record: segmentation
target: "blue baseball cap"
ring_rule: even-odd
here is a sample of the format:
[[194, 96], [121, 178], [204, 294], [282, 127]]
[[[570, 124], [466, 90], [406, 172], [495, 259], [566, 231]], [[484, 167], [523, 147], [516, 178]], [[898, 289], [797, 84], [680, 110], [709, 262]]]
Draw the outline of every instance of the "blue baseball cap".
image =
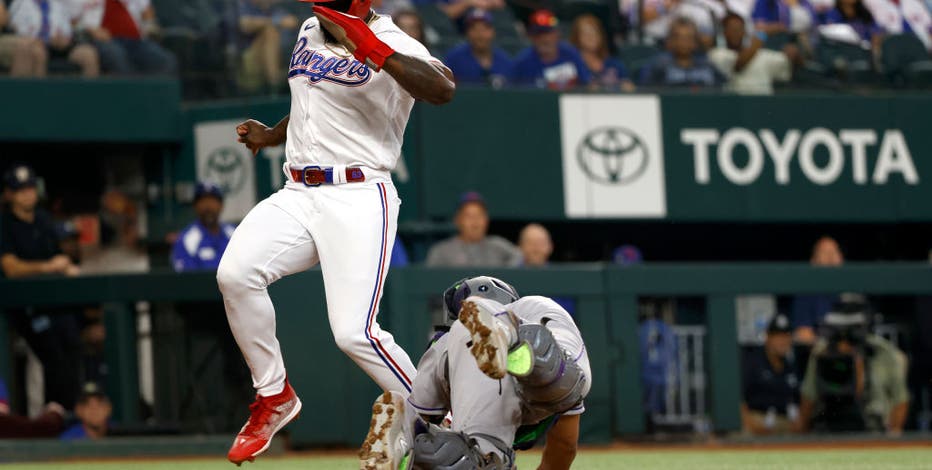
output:
[[529, 18], [527, 30], [528, 34], [533, 35], [544, 33], [556, 30], [559, 24], [559, 21], [552, 11], [543, 9], [535, 11]]
[[493, 25], [493, 18], [491, 13], [486, 10], [478, 8], [474, 8], [467, 13], [464, 17], [463, 21], [464, 29], [468, 29], [471, 25], [477, 22], [485, 22], [486, 24]]
[[484, 199], [481, 194], [475, 191], [469, 191], [462, 194], [461, 195], [458, 202], [457, 209], [458, 210], [462, 209], [466, 204], [473, 203], [477, 203], [486, 208], [486, 203]]
[[195, 189], [194, 198], [195, 203], [203, 197], [211, 196], [216, 198], [222, 202], [223, 200], [223, 193], [219, 186], [210, 182], [198, 182]]

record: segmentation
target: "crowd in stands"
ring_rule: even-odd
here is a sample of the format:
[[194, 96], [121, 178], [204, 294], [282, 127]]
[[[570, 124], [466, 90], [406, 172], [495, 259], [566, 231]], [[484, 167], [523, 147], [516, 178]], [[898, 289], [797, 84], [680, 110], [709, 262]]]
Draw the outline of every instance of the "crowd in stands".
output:
[[[594, 2], [590, 11], [553, 2], [550, 9], [533, 10], [501, 0], [376, 0], [372, 6], [379, 14], [390, 15], [402, 29], [449, 63], [459, 84], [476, 86], [629, 91], [642, 88], [683, 87], [755, 94], [773, 93], [774, 83], [789, 82], [818, 87], [842, 84], [926, 86], [932, 84], [932, 16], [928, 2], [921, 0], [629, 0]], [[131, 76], [135, 75], [196, 77], [211, 73], [219, 83], [234, 80], [238, 93], [265, 94], [285, 93], [287, 63], [299, 25], [311, 13], [307, 5], [289, 0], [197, 0], [178, 5], [175, 0], [0, 0], [0, 70], [14, 77], [41, 77], [54, 74]]]

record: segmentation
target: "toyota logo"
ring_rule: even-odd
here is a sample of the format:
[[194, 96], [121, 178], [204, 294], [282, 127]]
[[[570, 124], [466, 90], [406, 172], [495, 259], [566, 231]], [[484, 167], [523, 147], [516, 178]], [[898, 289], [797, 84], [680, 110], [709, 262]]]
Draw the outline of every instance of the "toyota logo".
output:
[[603, 127], [592, 130], [585, 135], [577, 147], [577, 160], [582, 169], [591, 180], [604, 184], [621, 185], [631, 183], [643, 175], [648, 165], [648, 153], [646, 147], [639, 137], [628, 129], [617, 127]]

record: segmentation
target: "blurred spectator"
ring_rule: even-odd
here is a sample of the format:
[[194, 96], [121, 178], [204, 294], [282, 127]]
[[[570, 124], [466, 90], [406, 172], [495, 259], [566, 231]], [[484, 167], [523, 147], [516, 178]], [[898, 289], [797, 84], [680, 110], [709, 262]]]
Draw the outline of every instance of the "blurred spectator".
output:
[[520, 84], [530, 84], [542, 88], [557, 90], [565, 90], [589, 84], [591, 79], [589, 70], [579, 53], [574, 47], [562, 41], [557, 19], [551, 11], [539, 10], [530, 15], [527, 31], [533, 45], [523, 51], [516, 57], [513, 72], [513, 80]]
[[814, 12], [807, 0], [755, 0], [752, 16], [756, 30], [766, 36], [784, 33], [801, 33], [811, 30], [814, 25]]
[[90, 439], [99, 439], [106, 436], [112, 411], [112, 405], [109, 399], [96, 383], [90, 382], [85, 385], [82, 393], [77, 402], [75, 409], [75, 415], [79, 422], [68, 428], [61, 434], [60, 439], [67, 441]]
[[411, 37], [420, 42], [426, 46], [427, 44], [424, 24], [419, 14], [413, 10], [400, 10], [393, 15], [393, 21], [400, 29]]
[[[548, 230], [543, 226], [535, 222], [524, 227], [521, 231], [519, 237], [519, 248], [523, 257], [523, 266], [530, 268], [538, 268], [547, 266], [553, 251], [553, 244], [551, 236]], [[576, 299], [571, 297], [552, 297], [553, 300], [567, 311], [570, 315], [575, 316], [576, 312]]]
[[549, 231], [540, 224], [532, 223], [523, 228], [519, 236], [519, 247], [523, 256], [523, 266], [534, 267], [546, 266], [553, 251], [553, 243]]
[[928, 50], [932, 50], [932, 14], [922, 0], [864, 0], [864, 4], [871, 12], [873, 17], [884, 33], [889, 35], [902, 34], [914, 34], [925, 45]]
[[403, 10], [409, 10], [413, 7], [409, 0], [373, 0], [371, 5], [373, 10], [380, 15], [394, 16], [396, 12]]
[[[793, 325], [795, 329], [794, 336], [796, 341], [803, 344], [812, 344], [816, 338], [815, 328], [819, 325], [826, 314], [833, 309], [840, 296], [836, 295], [815, 294], [797, 296], [793, 298], [791, 314]], [[844, 257], [838, 243], [831, 237], [823, 236], [814, 244], [810, 260], [811, 265], [821, 267], [834, 267], [841, 266], [844, 262]]]
[[234, 231], [235, 227], [230, 224], [220, 222], [220, 217], [223, 207], [223, 195], [219, 187], [210, 183], [197, 183], [193, 205], [197, 219], [180, 233], [173, 247], [171, 256], [173, 269], [177, 272], [204, 270], [216, 270], [221, 258]]
[[644, 69], [641, 75], [642, 85], [657, 86], [717, 87], [724, 81], [722, 76], [710, 63], [700, 49], [700, 43], [698, 33], [693, 22], [684, 18], [678, 18], [671, 25], [666, 43], [667, 52], [660, 55]]
[[457, 20], [464, 16], [470, 9], [495, 10], [499, 10], [505, 8], [506, 4], [504, 0], [439, 0], [438, 6], [452, 19]]
[[631, 28], [636, 30], [641, 21], [641, 14], [638, 10], [638, 5], [642, 4], [645, 40], [649, 43], [661, 43], [668, 37], [670, 26], [679, 18], [689, 19], [696, 25], [700, 42], [705, 47], [711, 47], [716, 36], [717, 26], [726, 13], [726, 2], [717, 0], [620, 0], [621, 13], [626, 16]]
[[495, 35], [491, 14], [483, 10], [473, 10], [464, 18], [464, 32], [468, 42], [452, 49], [448, 54], [444, 62], [452, 71], [457, 83], [490, 85], [494, 88], [500, 88], [508, 81], [512, 66], [512, 62], [507, 53], [494, 45]]
[[100, 69], [100, 60], [97, 52], [92, 45], [80, 43], [75, 40], [72, 24], [72, 15], [66, 3], [59, 0], [14, 0], [10, 6], [11, 20], [10, 26], [18, 35], [40, 41], [46, 46], [50, 59], [63, 59], [80, 67], [82, 75], [86, 77], [95, 77], [99, 75]]
[[73, 15], [77, 22], [78, 28], [90, 36], [100, 55], [101, 66], [105, 72], [120, 75], [146, 74], [151, 75], [171, 75], [177, 72], [177, 59], [149, 37], [159, 34], [155, 11], [149, 0], [74, 0]]
[[501, 237], [487, 234], [489, 221], [487, 208], [484, 200], [478, 193], [468, 192], [461, 196], [454, 220], [458, 234], [446, 240], [437, 243], [429, 250], [426, 262], [427, 266], [464, 267], [474, 266], [489, 267], [503, 267], [520, 265], [522, 259], [520, 250], [507, 240]]
[[763, 348], [755, 348], [745, 355], [743, 363], [743, 401], [741, 407], [742, 422], [745, 432], [757, 435], [791, 432], [798, 416], [799, 386], [794, 363], [790, 356], [792, 349], [792, 328], [786, 315], [776, 313], [767, 327], [765, 342]]
[[637, 246], [626, 244], [618, 247], [613, 251], [611, 260], [614, 264], [622, 266], [629, 266], [641, 264], [643, 261], [643, 256], [641, 251]]
[[12, 414], [9, 405], [9, 396], [5, 383], [0, 378], [0, 439], [50, 438], [55, 437], [60, 433], [63, 427], [65, 411], [58, 403], [49, 403], [44, 409], [42, 414], [33, 419]]
[[725, 47], [719, 47], [709, 52], [709, 59], [727, 79], [726, 89], [738, 93], [768, 95], [773, 94], [773, 81], [789, 81], [792, 76], [793, 64], [799, 57], [797, 46], [790, 44], [785, 45], [782, 53], [764, 48], [760, 38], [747, 34], [744, 18], [736, 14], [730, 12], [723, 21], [723, 30], [725, 41]]
[[47, 72], [47, 62], [48, 56], [45, 45], [39, 39], [2, 33], [9, 22], [10, 17], [5, 1], [0, 1], [0, 67], [8, 69], [10, 76], [24, 78], [45, 76]]
[[864, 304], [844, 304], [824, 317], [818, 340], [810, 355], [801, 389], [801, 397], [799, 430], [812, 429], [818, 431], [884, 431], [895, 436], [902, 432], [908, 410], [909, 396], [906, 377], [907, 363], [906, 356], [890, 342], [869, 332], [869, 312]]
[[[0, 265], [5, 276], [9, 278], [22, 278], [46, 274], [76, 275], [79, 271], [69, 258], [61, 252], [55, 227], [50, 217], [38, 207], [37, 178], [32, 168], [18, 163], [6, 171], [3, 178], [4, 188], [4, 198], [9, 204], [9, 209], [3, 212], [0, 240]], [[7, 317], [14, 330], [25, 339], [30, 348], [42, 364], [45, 390], [46, 402], [57, 402], [70, 409], [74, 404], [80, 383], [79, 374], [80, 339], [77, 318], [72, 312], [31, 308], [7, 310]]]
[[876, 23], [871, 12], [867, 9], [862, 0], [836, 0], [833, 8], [825, 13], [823, 21], [824, 24], [846, 24], [852, 27], [857, 34], [861, 41], [878, 46], [882, 33], [881, 29]]
[[240, 0], [238, 26], [243, 43], [242, 66], [240, 73], [240, 86], [251, 93], [265, 90], [271, 91], [285, 85], [284, 76], [282, 40], [283, 35], [290, 36], [301, 24], [298, 18], [289, 13], [274, 0]]
[[136, 202], [119, 190], [112, 189], [105, 192], [101, 199], [100, 222], [100, 246], [87, 246], [82, 255], [82, 272], [86, 274], [145, 272], [149, 271], [149, 261], [145, 250], [141, 243], [138, 208]]
[[608, 39], [601, 21], [593, 15], [588, 13], [579, 16], [574, 20], [570, 35], [570, 43], [577, 48], [592, 77], [592, 85], [608, 90], [621, 90], [629, 92], [634, 91], [634, 85], [629, 78], [628, 72], [622, 62], [610, 56]]

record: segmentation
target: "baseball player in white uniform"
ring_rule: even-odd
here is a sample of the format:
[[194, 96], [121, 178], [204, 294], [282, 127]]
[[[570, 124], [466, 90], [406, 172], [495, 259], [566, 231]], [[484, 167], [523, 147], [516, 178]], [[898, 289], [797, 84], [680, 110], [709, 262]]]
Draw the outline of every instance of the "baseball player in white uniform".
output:
[[[575, 457], [579, 430], [579, 417], [585, 410], [583, 402], [591, 387], [589, 360], [582, 337], [571, 316], [553, 300], [538, 296], [519, 297], [512, 286], [496, 278], [481, 276], [460, 281], [444, 293], [445, 310], [451, 318], [458, 318], [447, 333], [434, 342], [419, 363], [413, 390], [407, 400], [396, 392], [385, 392], [375, 401], [369, 432], [360, 452], [360, 468], [367, 470], [415, 469], [420, 470], [509, 470], [514, 468], [514, 449], [528, 449], [545, 434], [547, 438], [540, 469], [569, 469]], [[448, 411], [452, 413], [452, 429], [444, 430], [427, 422], [443, 417]]]
[[409, 393], [416, 371], [408, 356], [379, 325], [376, 318], [395, 235], [400, 200], [389, 176], [400, 155], [404, 130], [415, 98], [441, 105], [451, 100], [455, 89], [450, 71], [421, 44], [401, 31], [390, 19], [373, 13], [369, 0], [320, 0], [331, 8], [314, 5], [314, 15], [301, 26], [288, 73], [292, 99], [290, 115], [271, 128], [251, 119], [236, 128], [240, 141], [255, 153], [261, 148], [286, 143], [285, 187], [253, 208], [234, 232], [216, 273], [231, 329], [250, 369], [257, 394], [249, 419], [235, 439], [227, 457], [235, 464], [250, 461], [267, 449], [274, 434], [298, 415], [302, 404], [288, 382], [276, 331], [275, 312], [266, 288], [281, 277], [306, 270], [320, 262], [325, 286], [329, 321], [337, 345], [385, 390]]

